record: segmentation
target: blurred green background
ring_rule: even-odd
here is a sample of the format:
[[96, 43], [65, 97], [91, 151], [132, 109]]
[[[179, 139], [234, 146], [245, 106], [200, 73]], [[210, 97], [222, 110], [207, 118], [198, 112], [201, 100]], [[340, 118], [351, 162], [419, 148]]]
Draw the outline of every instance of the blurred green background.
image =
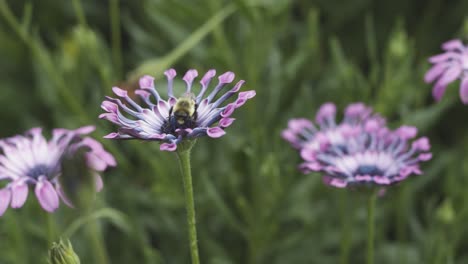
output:
[[[440, 44], [448, 39], [468, 37], [468, 0], [393, 1], [281, 0], [230, 1], [208, 0], [108, 0], [104, 1], [76, 0], [8, 1], [0, 0], [0, 137], [21, 133], [33, 126], [74, 128], [94, 123], [98, 130], [93, 134], [97, 139], [115, 130], [114, 126], [98, 118], [101, 102], [113, 85], [132, 90], [141, 74], [151, 74], [157, 78], [157, 85], [164, 88], [163, 70], [173, 67], [182, 75], [188, 68], [197, 68], [200, 74], [213, 67], [220, 73], [230, 70], [246, 82], [245, 89], [255, 89], [258, 95], [235, 113], [237, 121], [220, 140], [200, 139], [193, 152], [193, 170], [201, 260], [211, 264], [250, 263], [363, 263], [365, 255], [366, 217], [364, 196], [352, 190], [339, 190], [324, 186], [319, 174], [303, 175], [297, 171], [299, 156], [279, 135], [290, 117], [314, 118], [317, 107], [328, 100], [334, 102], [342, 109], [351, 102], [363, 101], [388, 118], [391, 127], [405, 124], [418, 126], [421, 135], [429, 135], [433, 148], [433, 160], [423, 165], [424, 175], [412, 178], [392, 188], [377, 203], [376, 263], [468, 263], [468, 107], [463, 105], [458, 97], [458, 82], [451, 85], [440, 103], [435, 103], [431, 96], [431, 85], [423, 83], [423, 74], [429, 67], [426, 57], [440, 52]], [[64, 232], [73, 233], [71, 240], [83, 263], [190, 263], [182, 183], [175, 154], [160, 151], [157, 143], [132, 141], [116, 142], [102, 139], [107, 148], [117, 157], [120, 166], [103, 174], [105, 189], [98, 194], [91, 211], [84, 212], [68, 208], [63, 204], [55, 214], [49, 215], [40, 209], [32, 194], [22, 210], [9, 209], [0, 220], [0, 264], [46, 263], [47, 248]]]

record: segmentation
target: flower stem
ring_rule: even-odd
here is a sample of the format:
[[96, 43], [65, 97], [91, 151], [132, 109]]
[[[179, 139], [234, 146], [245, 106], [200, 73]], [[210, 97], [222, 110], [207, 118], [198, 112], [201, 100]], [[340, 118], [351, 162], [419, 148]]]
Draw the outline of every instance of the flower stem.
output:
[[373, 264], [374, 262], [374, 237], [375, 225], [374, 221], [375, 215], [375, 206], [377, 195], [378, 194], [374, 191], [369, 194], [368, 201], [368, 217], [367, 222], [368, 220], [368, 225], [367, 250], [367, 264]]
[[339, 203], [341, 223], [341, 227], [340, 260], [340, 264], [349, 264], [350, 240], [351, 233], [350, 230], [350, 219], [348, 212], [349, 212], [348, 207], [349, 206], [348, 197], [346, 192], [340, 192]]
[[190, 148], [176, 152], [178, 157], [182, 175], [183, 176], [183, 180], [185, 196], [185, 202], [187, 213], [187, 218], [189, 235], [190, 249], [192, 261], [192, 264], [198, 264], [200, 263], [199, 259], [198, 244], [197, 240], [196, 223], [194, 200], [192, 181], [190, 161]]

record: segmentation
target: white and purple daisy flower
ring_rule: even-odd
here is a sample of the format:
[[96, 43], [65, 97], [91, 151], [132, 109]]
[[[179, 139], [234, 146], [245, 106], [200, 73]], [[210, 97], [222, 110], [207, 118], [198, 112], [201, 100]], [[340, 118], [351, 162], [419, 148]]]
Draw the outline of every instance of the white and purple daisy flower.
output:
[[304, 161], [299, 168], [306, 173], [315, 171], [324, 173], [324, 182], [329, 185], [340, 188], [359, 185], [380, 186], [390, 185], [401, 181], [413, 174], [422, 174], [418, 164], [431, 158], [429, 141], [425, 136], [410, 143], [410, 139], [416, 137], [417, 129], [413, 127], [403, 126], [394, 131], [388, 129], [383, 118], [372, 113], [371, 109], [360, 103], [349, 105], [345, 111], [344, 120], [336, 125], [335, 116], [336, 108], [332, 103], [326, 103], [320, 109], [316, 117], [317, 122], [321, 127], [316, 128], [313, 123], [305, 119], [294, 119], [290, 121], [289, 126], [283, 133], [283, 137], [299, 150]]
[[[118, 125], [118, 131], [109, 134], [104, 138], [117, 139], [133, 139], [152, 140], [161, 142], [160, 149], [166, 151], [175, 151], [179, 143], [186, 139], [189, 140], [204, 136], [215, 138], [222, 137], [225, 133], [224, 129], [230, 126], [235, 120], [231, 116], [235, 109], [239, 108], [249, 99], [253, 98], [256, 94], [254, 90], [238, 92], [245, 81], [241, 80], [235, 84], [233, 88], [217, 97], [220, 91], [228, 84], [232, 83], [235, 77], [234, 73], [226, 72], [218, 77], [218, 84], [206, 97], [205, 94], [212, 79], [216, 74], [216, 70], [210, 70], [200, 79], [201, 88], [197, 95], [193, 94], [192, 85], [199, 72], [193, 69], [187, 71], [182, 79], [186, 84], [185, 94], [180, 97], [175, 97], [173, 90], [173, 82], [177, 72], [173, 68], [165, 72], [168, 82], [168, 98], [163, 100], [154, 85], [154, 78], [147, 75], [142, 77], [139, 81], [140, 88], [134, 92], [145, 102], [146, 106], [141, 106], [129, 97], [127, 91], [114, 86], [113, 92], [124, 101], [109, 97], [100, 105], [107, 113], [101, 114], [100, 118], [106, 119]], [[223, 103], [237, 93], [237, 99], [223, 107]]]
[[104, 171], [109, 166], [115, 166], [116, 162], [113, 156], [106, 151], [99, 142], [89, 137], [82, 137], [95, 130], [91, 125], [74, 130], [56, 129], [52, 130], [52, 139], [47, 141], [42, 134], [42, 128], [33, 128], [24, 135], [18, 135], [0, 140], [0, 180], [7, 183], [0, 191], [0, 217], [8, 207], [19, 208], [23, 206], [27, 198], [30, 186], [34, 186], [36, 196], [42, 208], [49, 212], [55, 211], [59, 206], [59, 197], [68, 205], [72, 207], [71, 203], [67, 198], [59, 181], [62, 169], [62, 163], [65, 158], [75, 155], [80, 150], [84, 150], [86, 164], [95, 176], [97, 192], [102, 188], [102, 179], [96, 172]]
[[429, 83], [436, 81], [432, 92], [435, 99], [440, 100], [444, 93], [448, 85], [458, 79], [462, 80], [461, 81], [459, 93], [461, 99], [464, 104], [468, 104], [468, 46], [463, 45], [462, 40], [456, 39], [443, 43], [442, 48], [445, 52], [441, 54], [430, 57], [428, 62], [434, 64], [427, 72], [424, 77], [425, 82]]

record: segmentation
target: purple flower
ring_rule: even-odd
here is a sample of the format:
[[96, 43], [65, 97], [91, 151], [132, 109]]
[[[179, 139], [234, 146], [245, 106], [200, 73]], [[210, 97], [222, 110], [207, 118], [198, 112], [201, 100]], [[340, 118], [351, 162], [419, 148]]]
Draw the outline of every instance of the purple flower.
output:
[[85, 150], [85, 158], [87, 166], [92, 170], [96, 181], [96, 188], [99, 192], [102, 187], [102, 180], [97, 171], [103, 171], [109, 166], [115, 166], [116, 162], [112, 155], [105, 151], [100, 143], [89, 137], [82, 137], [95, 130], [91, 125], [74, 130], [70, 130], [58, 128], [52, 131], [52, 139], [47, 141], [42, 134], [42, 128], [33, 128], [24, 135], [18, 135], [0, 140], [0, 181], [7, 181], [6, 186], [0, 190], [0, 217], [9, 206], [16, 208], [22, 207], [26, 200], [28, 195], [29, 186], [34, 186], [36, 196], [42, 208], [49, 212], [55, 211], [59, 206], [59, 196], [67, 205], [73, 206], [65, 195], [59, 181], [61, 174], [63, 160], [67, 157], [72, 156], [79, 150]]
[[[105, 138], [118, 139], [135, 139], [152, 140], [161, 142], [160, 149], [164, 151], [175, 151], [179, 143], [186, 139], [189, 140], [204, 136], [215, 138], [221, 137], [225, 134], [224, 130], [232, 124], [235, 119], [231, 117], [235, 109], [239, 108], [249, 99], [253, 98], [256, 94], [254, 90], [238, 92], [245, 81], [240, 80], [230, 90], [217, 96], [220, 91], [234, 80], [235, 76], [233, 72], [226, 72], [218, 77], [218, 83], [208, 95], [205, 94], [212, 79], [216, 74], [216, 70], [210, 70], [200, 79], [201, 88], [196, 97], [192, 90], [193, 81], [199, 75], [195, 69], [188, 70], [182, 79], [186, 84], [186, 91], [181, 97], [175, 98], [173, 91], [173, 82], [177, 72], [173, 68], [165, 72], [168, 82], [168, 100], [162, 99], [154, 85], [154, 78], [150, 76], [144, 76], [139, 80], [140, 88], [134, 92], [141, 97], [146, 106], [141, 106], [131, 99], [126, 91], [117, 87], [113, 88], [114, 93], [124, 100], [108, 97], [100, 106], [107, 112], [99, 116], [118, 125], [118, 132], [108, 134]], [[238, 98], [226, 105], [222, 104], [236, 93]]]
[[287, 128], [282, 134], [283, 138], [299, 151], [304, 162], [299, 167], [305, 173], [315, 171], [324, 173], [324, 182], [329, 185], [340, 188], [350, 186], [363, 185], [378, 186], [394, 184], [405, 179], [412, 174], [422, 174], [418, 164], [431, 158], [429, 141], [425, 136], [412, 142], [409, 141], [416, 136], [417, 131], [416, 127], [403, 126], [393, 131], [387, 128], [384, 119], [376, 114], [372, 114], [372, 110], [361, 103], [351, 104], [346, 108], [343, 121], [337, 125], [335, 117], [336, 109], [333, 103], [325, 103], [320, 109], [316, 116], [317, 127], [311, 122], [306, 119], [291, 119]]
[[457, 79], [461, 79], [460, 89], [459, 91], [461, 100], [464, 104], [468, 104], [468, 46], [464, 46], [460, 40], [456, 39], [443, 43], [442, 48], [445, 52], [441, 54], [430, 57], [428, 61], [434, 64], [426, 73], [424, 79], [426, 83], [430, 83], [436, 80], [432, 93], [436, 100], [440, 100], [449, 84]]

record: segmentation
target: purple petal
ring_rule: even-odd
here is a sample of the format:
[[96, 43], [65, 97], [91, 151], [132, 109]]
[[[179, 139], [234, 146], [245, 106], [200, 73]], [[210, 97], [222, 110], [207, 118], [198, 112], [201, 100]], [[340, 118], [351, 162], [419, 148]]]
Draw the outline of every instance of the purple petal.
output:
[[234, 122], [235, 118], [223, 118], [219, 121], [219, 125], [224, 128], [228, 127]]
[[319, 171], [323, 168], [318, 162], [312, 161], [314, 162], [305, 162], [300, 165], [299, 168], [303, 173], [308, 173], [312, 171]]
[[241, 92], [239, 93], [238, 98], [242, 98], [249, 99], [253, 98], [256, 94], [257, 93], [253, 90], [249, 90], [251, 91], [247, 91]]
[[429, 141], [427, 137], [423, 137], [417, 140], [412, 143], [412, 147], [417, 150], [424, 151], [428, 151], [430, 148], [431, 147]]
[[84, 126], [74, 130], [72, 131], [80, 135], [86, 135], [94, 131], [95, 130], [95, 126], [91, 125], [87, 126]]
[[453, 50], [460, 49], [460, 50], [464, 49], [464, 47], [462, 41], [458, 39], [452, 39], [454, 40], [450, 40], [442, 44], [442, 49], [447, 50]]
[[113, 113], [117, 112], [118, 108], [118, 105], [112, 102], [108, 101], [103, 101], [101, 104], [101, 108], [107, 112], [111, 112]]
[[365, 123], [365, 131], [370, 133], [375, 132], [379, 130], [380, 126], [377, 120], [371, 119]]
[[70, 200], [68, 198], [60, 185], [60, 184], [57, 183], [55, 187], [56, 191], [58, 195], [66, 205], [72, 208], [74, 208], [74, 206]]
[[223, 74], [218, 77], [220, 83], [221, 83], [225, 84], [230, 83], [234, 80], [235, 76], [235, 74], [234, 73], [229, 71], [230, 72], [227, 72]]
[[300, 150], [300, 156], [306, 161], [313, 162], [311, 161], [316, 161], [316, 156], [317, 150], [313, 148], [307, 147], [308, 146], [304, 147]]
[[87, 165], [91, 168], [97, 171], [103, 171], [107, 168], [107, 164], [104, 160], [97, 156], [94, 152], [89, 152], [91, 153], [86, 153], [86, 157]]
[[336, 106], [332, 103], [324, 103], [320, 108], [317, 114], [316, 115], [316, 120], [318, 123], [322, 123], [325, 119], [334, 117], [336, 112]]
[[56, 210], [59, 206], [59, 198], [57, 193], [55, 189], [51, 183], [48, 180], [44, 179], [40, 179], [36, 185], [35, 191], [36, 197], [37, 197], [40, 204], [43, 209], [49, 212], [52, 212]]
[[110, 133], [109, 134], [104, 136], [103, 138], [109, 139], [113, 139], [118, 138], [121, 136], [117, 133], [114, 132]]
[[354, 104], [350, 104], [345, 110], [345, 115], [349, 117], [353, 117], [358, 116], [365, 115], [365, 114], [370, 112], [370, 109], [366, 107], [363, 103], [352, 103]]
[[428, 61], [434, 64], [440, 64], [438, 63], [444, 64], [443, 62], [449, 61], [448, 60], [458, 56], [460, 55], [454, 52], [446, 52], [444, 53], [432, 56], [428, 59]]
[[154, 88], [154, 80], [155, 80], [152, 76], [146, 75], [139, 79], [139, 84], [141, 88], [150, 88], [148, 89]]
[[424, 77], [424, 81], [427, 83], [431, 83], [432, 82], [436, 79], [446, 70], [447, 66], [446, 64], [440, 63], [441, 64], [436, 64], [429, 69], [426, 73]]
[[431, 159], [432, 158], [432, 154], [430, 153], [422, 153], [424, 154], [420, 154], [418, 157], [418, 160], [423, 161], [427, 161]]
[[231, 92], [238, 92], [242, 86], [245, 82], [244, 80], [240, 80], [240, 81], [236, 83], [236, 84], [233, 88], [232, 90], [231, 88]]
[[212, 138], [218, 138], [226, 134], [226, 133], [222, 128], [218, 127], [207, 128], [207, 135]]
[[117, 96], [122, 97], [127, 97], [128, 95], [127, 91], [122, 89], [118, 87], [113, 87], [112, 90]]
[[439, 78], [438, 84], [443, 85], [447, 85], [452, 82], [456, 80], [460, 76], [462, 72], [462, 68], [459, 66], [453, 66], [446, 70], [445, 72], [440, 79]]
[[345, 188], [347, 186], [347, 182], [343, 180], [334, 178], [335, 179], [331, 179], [331, 182], [330, 180], [329, 185], [339, 188]]
[[11, 197], [11, 193], [9, 189], [5, 188], [0, 190], [0, 216], [2, 216], [8, 207], [10, 203]]
[[[299, 143], [295, 133], [294, 133], [290, 130], [285, 130], [281, 132], [281, 137], [287, 141], [294, 145], [297, 145]], [[297, 147], [299, 147], [298, 145]]]
[[416, 127], [408, 126], [402, 126], [395, 131], [395, 132], [400, 138], [405, 139], [410, 139], [415, 137], [418, 131]]
[[210, 69], [209, 71], [205, 73], [205, 74], [201, 80], [200, 83], [203, 85], [201, 86], [205, 86], [205, 87], [209, 85], [209, 83], [214, 76], [216, 75], [216, 71], [214, 69]]
[[160, 150], [163, 151], [175, 151], [177, 148], [177, 144], [173, 143], [162, 143], [160, 146]]
[[97, 192], [100, 192], [103, 188], [103, 181], [100, 175], [96, 173], [94, 174], [95, 182], [95, 187]]
[[166, 70], [164, 73], [166, 76], [168, 80], [170, 80], [174, 79], [174, 78], [176, 75], [176, 71], [173, 69], [169, 69], [170, 70]]
[[183, 78], [183, 80], [187, 83], [187, 87], [191, 87], [193, 80], [198, 76], [198, 72], [194, 69], [191, 69], [187, 71]]
[[357, 175], [356, 177], [355, 175], [355, 179], [358, 181], [362, 181], [360, 182], [364, 181], [367, 182], [372, 180], [372, 177], [369, 175]]
[[23, 206], [27, 198], [28, 194], [28, 185], [24, 183], [17, 183], [19, 184], [14, 184], [11, 188], [12, 195], [11, 206], [13, 208], [19, 208]]
[[228, 117], [233, 113], [236, 108], [236, 104], [234, 103], [230, 103], [232, 104], [228, 104], [221, 114], [222, 117]]
[[464, 104], [468, 104], [468, 77], [464, 77], [460, 86], [460, 91], [459, 89], [460, 97], [461, 99]]
[[436, 83], [432, 91], [432, 94], [434, 98], [436, 101], [440, 101], [440, 100], [445, 92], [447, 85], [441, 85], [437, 83]]
[[390, 180], [386, 177], [380, 176], [376, 176], [374, 177], [373, 178], [374, 182], [378, 184], [387, 185], [391, 183]]

